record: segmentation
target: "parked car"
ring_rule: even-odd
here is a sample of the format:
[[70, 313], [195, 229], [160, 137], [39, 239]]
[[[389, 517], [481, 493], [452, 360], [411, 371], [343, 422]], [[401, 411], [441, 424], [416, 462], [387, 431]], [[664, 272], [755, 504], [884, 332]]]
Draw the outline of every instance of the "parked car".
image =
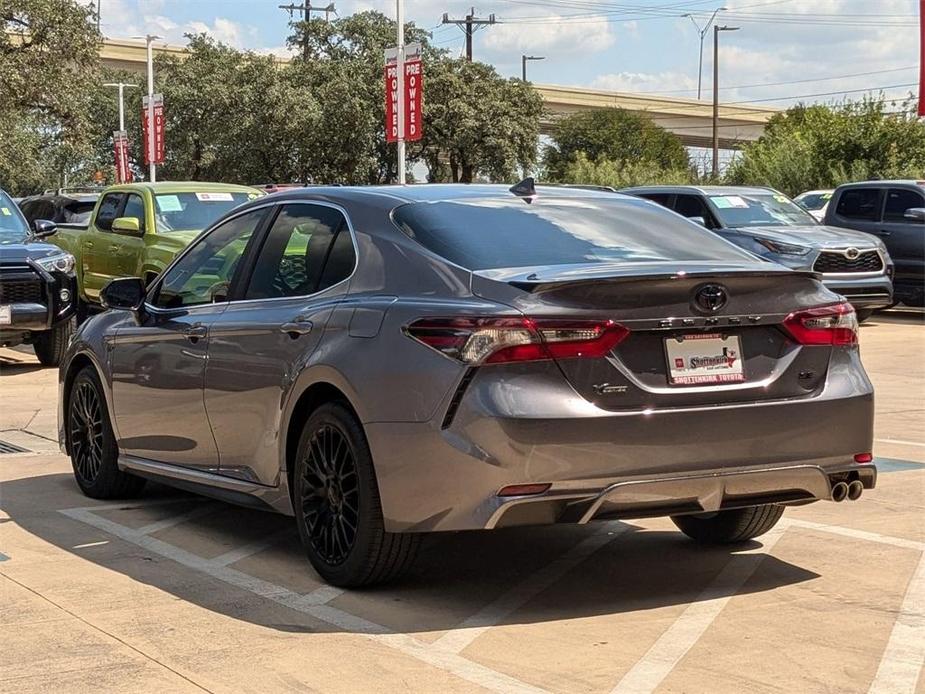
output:
[[888, 307], [893, 302], [892, 259], [883, 243], [859, 232], [819, 225], [813, 217], [783, 194], [770, 188], [703, 186], [648, 186], [627, 189], [623, 192], [651, 200], [703, 225], [729, 241], [759, 256], [794, 269], [809, 270], [821, 273], [826, 286], [847, 298], [855, 308], [859, 320], [864, 321], [877, 309]]
[[234, 207], [263, 195], [260, 191], [250, 187], [216, 183], [187, 182], [183, 183], [137, 183], [114, 186], [106, 189], [99, 199], [86, 229], [61, 228], [52, 241], [77, 259], [78, 295], [78, 320], [82, 322], [89, 312], [99, 307], [100, 291], [107, 282], [116, 277], [136, 276], [149, 283], [167, 266], [176, 254], [183, 249], [205, 228]]
[[808, 191], [801, 194], [794, 198], [794, 201], [809, 212], [817, 221], [822, 222], [824, 219], [826, 209], [834, 191], [830, 190], [818, 190]]
[[21, 201], [19, 205], [28, 222], [32, 225], [38, 218], [54, 222], [59, 227], [65, 225], [86, 228], [99, 197], [99, 192], [82, 192], [66, 190], [27, 198]]
[[73, 256], [48, 243], [46, 239], [57, 231], [54, 222], [36, 219], [31, 228], [17, 207], [6, 193], [0, 190], [0, 346], [10, 347], [25, 343], [32, 345], [36, 355], [43, 365], [58, 366], [71, 333], [71, 322], [76, 294], [76, 282]]
[[893, 283], [895, 299], [910, 306], [925, 307], [925, 181], [869, 181], [842, 185], [836, 189], [826, 212], [825, 224], [857, 230], [886, 245], [896, 267]]
[[688, 535], [703, 542], [741, 542], [764, 533], [778, 521], [786, 505], [857, 497], [876, 483], [871, 463], [873, 392], [858, 355], [855, 312], [813, 275], [763, 261], [655, 204], [619, 194], [534, 186], [529, 180], [513, 188], [483, 185], [309, 188], [276, 194], [240, 207], [216, 222], [147, 287], [139, 278], [113, 279], [100, 294], [109, 311], [81, 325], [60, 371], [60, 435], [82, 492], [97, 499], [138, 494], [146, 477], [227, 500], [293, 515], [308, 557], [325, 581], [358, 586], [395, 577], [412, 561], [421, 533], [667, 515]]

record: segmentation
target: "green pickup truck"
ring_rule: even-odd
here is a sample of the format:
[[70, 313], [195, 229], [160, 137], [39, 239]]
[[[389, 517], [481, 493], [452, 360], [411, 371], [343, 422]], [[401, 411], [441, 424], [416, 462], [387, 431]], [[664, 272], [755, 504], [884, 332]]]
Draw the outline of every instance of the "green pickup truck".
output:
[[238, 205], [262, 195], [261, 191], [250, 187], [226, 184], [193, 182], [166, 182], [125, 184], [107, 188], [100, 197], [86, 229], [63, 226], [48, 240], [75, 257], [78, 286], [78, 321], [86, 316], [88, 311], [98, 306], [100, 291], [112, 278], [132, 276], [140, 277], [149, 282], [166, 268], [176, 254], [182, 250], [204, 229], [221, 216]]

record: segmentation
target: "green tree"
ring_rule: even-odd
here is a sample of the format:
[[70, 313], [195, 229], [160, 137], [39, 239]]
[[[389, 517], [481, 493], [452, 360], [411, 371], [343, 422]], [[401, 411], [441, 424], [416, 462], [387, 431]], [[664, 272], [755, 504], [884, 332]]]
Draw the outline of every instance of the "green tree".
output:
[[771, 118], [762, 136], [755, 142], [747, 145], [725, 173], [728, 183], [769, 185], [793, 196], [810, 189], [834, 187], [844, 182], [876, 178], [918, 178], [925, 172], [925, 124], [914, 116], [913, 101], [908, 101], [895, 113], [898, 104], [867, 98], [860, 101], [829, 105], [795, 106]]
[[97, 83], [98, 60], [97, 47], [99, 37], [96, 31], [93, 10], [72, 0], [0, 0], [0, 143], [0, 184], [17, 193], [25, 193], [58, 183], [62, 176], [71, 172], [86, 155], [92, 124], [87, 117], [89, 97], [85, 86]]
[[689, 157], [686, 150], [678, 137], [659, 126], [648, 115], [617, 108], [606, 108], [572, 114], [557, 121], [552, 145], [546, 148], [544, 155], [545, 178], [557, 182], [585, 182], [570, 180], [568, 172], [581, 152], [591, 163], [610, 162], [609, 166], [621, 169], [629, 165], [646, 165], [658, 170], [676, 171], [690, 169]]
[[593, 162], [583, 152], [579, 152], [567, 165], [563, 177], [566, 182], [605, 186], [620, 188], [641, 185], [681, 185], [691, 183], [693, 178], [690, 168], [665, 169], [652, 161], [644, 160], [634, 162], [628, 161], [621, 164], [609, 159], [601, 158]]

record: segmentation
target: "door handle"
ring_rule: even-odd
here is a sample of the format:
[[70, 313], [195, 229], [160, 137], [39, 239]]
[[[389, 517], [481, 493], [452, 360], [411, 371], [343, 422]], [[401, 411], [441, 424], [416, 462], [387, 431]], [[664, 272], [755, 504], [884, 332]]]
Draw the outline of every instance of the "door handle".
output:
[[882, 229], [878, 231], [877, 232], [878, 235], [886, 237], [886, 236], [890, 236], [892, 232], [889, 230], [884, 230]]
[[280, 327], [280, 331], [289, 335], [293, 340], [303, 335], [308, 334], [312, 331], [313, 325], [312, 321], [295, 321], [283, 323]]
[[119, 250], [119, 246], [114, 244], [109, 246], [109, 250], [112, 251], [117, 251]]
[[92, 248], [93, 247], [93, 243], [90, 241], [84, 241], [84, 246], [88, 248]]
[[190, 342], [195, 344], [197, 342], [201, 339], [207, 337], [207, 327], [198, 324], [189, 327], [185, 330], [184, 335]]

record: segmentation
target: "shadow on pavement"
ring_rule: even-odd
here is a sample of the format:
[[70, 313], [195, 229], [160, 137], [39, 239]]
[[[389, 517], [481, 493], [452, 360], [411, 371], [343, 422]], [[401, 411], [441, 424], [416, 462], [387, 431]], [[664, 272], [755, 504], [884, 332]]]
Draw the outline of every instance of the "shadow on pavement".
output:
[[[498, 624], [527, 624], [612, 614], [694, 603], [722, 570], [739, 562], [756, 563], [755, 555], [738, 552], [761, 547], [760, 540], [736, 549], [700, 547], [677, 532], [644, 530], [631, 524], [610, 521], [605, 528], [599, 525], [514, 528], [493, 531], [437, 534], [426, 538], [418, 564], [401, 583], [362, 591], [347, 591], [329, 604], [397, 632], [441, 631], [453, 628], [549, 566], [577, 545], [600, 532], [611, 533], [610, 539], [508, 615], [500, 612]], [[51, 474], [5, 482], [0, 489], [0, 505], [13, 522], [34, 536], [89, 561], [217, 613], [281, 631], [314, 632], [341, 631], [336, 626], [301, 615], [131, 543], [127, 543], [58, 513], [59, 509], [99, 505], [81, 495], [69, 474]], [[101, 514], [130, 512], [118, 510], [159, 500], [178, 500], [176, 513], [208, 503], [215, 509], [207, 515], [170, 529], [167, 541], [181, 546], [194, 540], [232, 548], [279, 533], [278, 543], [258, 556], [240, 561], [232, 567], [300, 594], [318, 587], [318, 579], [302, 554], [291, 518], [237, 507], [151, 485], [140, 499], [112, 506]], [[767, 554], [738, 594], [767, 591], [817, 578], [817, 574]], [[78, 546], [93, 539], [111, 539], [106, 545], [83, 551]]]

